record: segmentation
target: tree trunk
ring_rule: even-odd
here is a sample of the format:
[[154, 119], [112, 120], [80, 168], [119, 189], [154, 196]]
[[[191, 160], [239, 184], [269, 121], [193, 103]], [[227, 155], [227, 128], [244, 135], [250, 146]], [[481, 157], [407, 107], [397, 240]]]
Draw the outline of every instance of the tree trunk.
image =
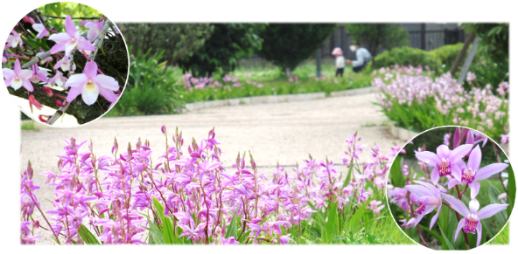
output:
[[460, 64], [462, 60], [465, 56], [468, 48], [475, 38], [475, 32], [473, 31], [472, 30], [465, 42], [462, 49], [461, 50], [455, 61], [450, 70], [451, 75], [454, 76], [455, 73], [460, 65]]
[[292, 74], [290, 69], [291, 68], [287, 67], [285, 69], [285, 74], [288, 78], [291, 77]]

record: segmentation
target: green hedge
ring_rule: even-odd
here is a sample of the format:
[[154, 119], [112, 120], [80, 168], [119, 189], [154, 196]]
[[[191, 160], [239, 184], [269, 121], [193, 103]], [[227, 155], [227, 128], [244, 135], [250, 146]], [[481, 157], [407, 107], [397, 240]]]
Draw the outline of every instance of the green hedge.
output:
[[441, 62], [435, 55], [430, 52], [423, 50], [415, 48], [409, 47], [400, 47], [398, 48], [394, 48], [390, 50], [387, 50], [380, 54], [375, 57], [376, 68], [385, 67], [389, 67], [395, 65], [406, 66], [410, 65], [415, 66], [429, 66], [431, 70], [438, 71], [441, 67]]

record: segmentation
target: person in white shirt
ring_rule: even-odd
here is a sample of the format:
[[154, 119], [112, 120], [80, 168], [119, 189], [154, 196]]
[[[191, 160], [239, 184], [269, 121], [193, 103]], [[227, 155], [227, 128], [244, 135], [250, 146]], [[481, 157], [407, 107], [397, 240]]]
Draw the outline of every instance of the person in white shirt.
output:
[[336, 57], [335, 64], [336, 68], [336, 72], [335, 76], [337, 77], [339, 74], [341, 78], [342, 76], [343, 78], [343, 74], [345, 66], [345, 59], [343, 55], [343, 51], [339, 47], [335, 47], [331, 54]]
[[365, 48], [363, 47], [359, 47], [356, 43], [352, 43], [350, 46], [350, 50], [356, 54], [356, 60], [352, 61], [347, 59], [346, 63], [352, 65], [354, 73], [355, 72], [359, 72], [366, 67], [366, 66], [371, 59], [372, 57], [371, 53]]

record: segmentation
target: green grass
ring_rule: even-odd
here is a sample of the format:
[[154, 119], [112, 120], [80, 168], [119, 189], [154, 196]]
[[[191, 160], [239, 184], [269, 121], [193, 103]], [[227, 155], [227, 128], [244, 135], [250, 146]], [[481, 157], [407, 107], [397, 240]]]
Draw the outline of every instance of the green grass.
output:
[[[365, 70], [359, 73], [353, 73], [352, 68], [348, 67], [344, 70], [344, 76], [335, 78], [335, 74], [334, 59], [325, 59], [322, 64], [322, 75], [326, 78], [318, 80], [315, 79], [316, 73], [316, 67], [315, 60], [308, 60], [302, 63], [292, 74], [293, 77], [298, 77], [298, 81], [289, 82], [289, 80], [279, 68], [265, 62], [243, 63], [240, 67], [230, 74], [233, 78], [237, 77], [241, 87], [234, 87], [230, 85], [225, 85], [225, 87], [197, 89], [190, 91], [184, 88], [182, 81], [177, 82], [180, 91], [186, 103], [215, 100], [222, 100], [236, 98], [257, 96], [297, 94], [324, 92], [328, 95], [332, 92], [371, 86], [372, 79], [370, 75], [370, 70]], [[172, 67], [175, 74], [176, 80], [181, 80], [182, 74], [181, 70], [176, 67]], [[213, 78], [221, 82], [222, 78], [218, 73]], [[264, 85], [259, 88], [251, 82]]]
[[35, 123], [33, 120], [29, 120], [31, 121], [26, 121], [21, 124], [21, 130], [33, 130], [38, 131], [42, 128], [36, 124]]

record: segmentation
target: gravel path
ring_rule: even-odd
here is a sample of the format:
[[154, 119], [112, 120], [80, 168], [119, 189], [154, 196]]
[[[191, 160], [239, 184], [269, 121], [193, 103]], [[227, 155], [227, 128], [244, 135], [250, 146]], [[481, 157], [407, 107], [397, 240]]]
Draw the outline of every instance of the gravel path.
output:
[[[251, 151], [258, 166], [264, 171], [275, 166], [277, 162], [281, 165], [290, 166], [307, 159], [309, 152], [314, 158], [323, 159], [327, 156], [338, 165], [345, 154], [347, 136], [357, 131], [362, 143], [371, 145], [377, 144], [385, 154], [394, 144], [403, 145], [403, 141], [394, 139], [382, 123], [388, 119], [372, 104], [374, 94], [327, 98], [318, 100], [299, 102], [231, 106], [201, 110], [179, 115], [103, 118], [81, 127], [66, 129], [42, 127], [40, 131], [22, 131], [22, 167], [26, 167], [29, 158], [35, 170], [35, 183], [43, 188], [37, 193], [44, 210], [51, 209], [50, 204], [44, 199], [54, 199], [53, 191], [44, 184], [44, 178], [38, 173], [51, 170], [56, 171], [58, 158], [55, 156], [63, 152], [63, 139], [74, 137], [79, 141], [93, 139], [95, 155], [109, 154], [113, 143], [113, 138], [117, 137], [120, 149], [124, 151], [130, 141], [133, 147], [139, 137], [150, 140], [154, 160], [166, 150], [164, 136], [159, 128], [165, 124], [169, 133], [169, 142], [176, 126], [182, 131], [185, 143], [189, 144], [193, 137], [198, 141], [207, 136], [209, 130], [216, 126], [216, 139], [222, 144], [218, 145], [225, 153], [222, 157], [224, 167], [230, 167], [235, 160], [238, 152]], [[368, 151], [360, 159], [365, 161], [368, 157]]]

